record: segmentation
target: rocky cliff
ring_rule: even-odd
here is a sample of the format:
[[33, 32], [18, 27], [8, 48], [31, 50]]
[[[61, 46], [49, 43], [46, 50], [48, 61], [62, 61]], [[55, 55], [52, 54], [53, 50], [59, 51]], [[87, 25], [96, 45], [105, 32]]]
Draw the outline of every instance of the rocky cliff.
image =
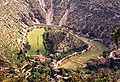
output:
[[[0, 59], [1, 57], [6, 59], [5, 55], [9, 57], [6, 58], [13, 56], [14, 54], [12, 53], [17, 53], [20, 49], [21, 46], [22, 48], [22, 44], [26, 42], [27, 30], [29, 27], [30, 26], [35, 22], [40, 22], [38, 23], [44, 22], [44, 18], [42, 18], [42, 17], [39, 10], [38, 6], [36, 6], [38, 2], [34, 0], [34, 1], [29, 3], [27, 0], [0, 0]], [[31, 3], [33, 4], [30, 4]]]
[[103, 39], [104, 42], [109, 44], [111, 42], [110, 35], [111, 31], [112, 33], [112, 28], [111, 28], [113, 24], [120, 24], [120, 1], [118, 0], [51, 0], [47, 2], [46, 0], [39, 0], [39, 1], [43, 7], [43, 10], [45, 10], [46, 16], [46, 24], [53, 25], [65, 26], [66, 27], [76, 32], [81, 32], [85, 35], [89, 37]]
[[[89, 37], [104, 39], [102, 40], [106, 43], [110, 43], [110, 34], [112, 30], [111, 28], [113, 24], [120, 24], [120, 1], [118, 0], [0, 0], [0, 44], [1, 51], [3, 48], [3, 46], [17, 47], [14, 45], [17, 43], [21, 43], [25, 42], [20, 39], [24, 39], [25, 40], [27, 29], [31, 27], [35, 24], [39, 24], [56, 25], [63, 26], [72, 30], [75, 32], [81, 32]], [[4, 54], [2, 53], [0, 52], [0, 54]]]

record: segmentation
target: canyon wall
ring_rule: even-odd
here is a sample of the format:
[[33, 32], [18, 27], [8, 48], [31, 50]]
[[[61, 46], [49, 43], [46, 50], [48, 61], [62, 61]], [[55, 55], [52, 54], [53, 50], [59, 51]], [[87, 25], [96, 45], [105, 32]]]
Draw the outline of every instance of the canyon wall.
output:
[[111, 28], [113, 24], [120, 24], [120, 0], [0, 0], [0, 45], [0, 50], [1, 48], [0, 54], [3, 54], [4, 49], [2, 48], [9, 45], [10, 48], [15, 47], [14, 51], [16, 49], [17, 45], [15, 46], [16, 42], [18, 44], [24, 43], [24, 42], [26, 39], [27, 30], [31, 27], [36, 24], [41, 24], [54, 25], [63, 26], [74, 31], [75, 32], [79, 33], [78, 34], [82, 32], [85, 35], [89, 37], [95, 38], [102, 39], [104, 43], [109, 44], [111, 41], [110, 35], [112, 31], [112, 28]]

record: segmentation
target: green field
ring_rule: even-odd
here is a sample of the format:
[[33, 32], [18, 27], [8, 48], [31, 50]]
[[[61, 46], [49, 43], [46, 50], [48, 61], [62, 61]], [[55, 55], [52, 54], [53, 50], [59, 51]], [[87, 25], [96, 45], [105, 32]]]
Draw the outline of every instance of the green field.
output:
[[42, 50], [40, 51], [45, 50], [43, 43], [43, 36], [42, 36], [45, 31], [45, 29], [43, 28], [40, 29], [34, 29], [28, 33], [28, 36], [27, 36], [29, 44], [31, 45], [31, 49], [29, 50], [27, 54], [29, 55], [33, 55], [36, 54], [37, 49], [38, 50]]
[[103, 51], [108, 50], [108, 48], [102, 43], [97, 41], [93, 41], [83, 37], [80, 38], [87, 43], [91, 46], [92, 46], [92, 48], [86, 52], [82, 54], [79, 54], [75, 56], [71, 57], [70, 58], [63, 61], [61, 65], [61, 67], [69, 69], [75, 69], [79, 66], [82, 65], [86, 65], [85, 62], [86, 64], [88, 60], [97, 58], [97, 57], [103, 53]]
[[[79, 64], [85, 64], [88, 60], [93, 58], [93, 59], [97, 57], [101, 54], [102, 54], [102, 52], [108, 49], [103, 43], [96, 41], [94, 41], [84, 37], [77, 37], [79, 38], [85, 42], [92, 47], [91, 49], [86, 52], [82, 54], [77, 54], [79, 55], [71, 57], [68, 59], [66, 59], [62, 62], [61, 67], [65, 68], [74, 69], [75, 69], [79, 66], [81, 65]], [[43, 36], [42, 36], [45, 31], [45, 29], [43, 28], [39, 29], [34, 29], [28, 33], [28, 36], [27, 36], [29, 44], [31, 45], [31, 49], [29, 50], [27, 54], [29, 55], [33, 55], [36, 54], [37, 49], [38, 50], [45, 50], [43, 43]]]

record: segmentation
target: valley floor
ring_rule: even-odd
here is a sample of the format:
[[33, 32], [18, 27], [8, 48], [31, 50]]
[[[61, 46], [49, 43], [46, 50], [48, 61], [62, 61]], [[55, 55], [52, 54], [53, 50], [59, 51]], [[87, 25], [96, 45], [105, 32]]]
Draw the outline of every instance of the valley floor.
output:
[[[85, 66], [87, 61], [91, 59], [97, 58], [97, 57], [103, 53], [103, 51], [108, 50], [108, 49], [102, 42], [96, 41], [93, 40], [88, 38], [82, 37], [80, 37], [71, 33], [73, 35], [77, 37], [75, 38], [79, 38], [89, 45], [90, 49], [89, 48], [86, 52], [79, 54], [75, 55], [71, 57], [67, 58], [61, 62], [60, 67], [65, 68], [72, 69], [76, 69], [77, 67], [83, 65], [81, 66]], [[28, 52], [28, 55], [32, 55], [36, 54], [36, 51], [39, 50], [44, 50], [43, 40], [42, 35], [45, 31], [43, 27], [42, 29], [34, 29], [30, 32], [28, 34], [28, 41], [31, 46], [31, 48]]]
[[88, 60], [96, 58], [104, 52], [102, 51], [108, 50], [108, 49], [103, 43], [96, 41], [94, 41], [84, 37], [78, 37], [82, 39], [81, 40], [85, 41], [88, 45], [89, 43], [90, 48], [91, 46], [90, 50], [87, 51], [81, 54], [76, 55], [66, 59], [62, 62], [60, 67], [71, 69], [75, 69], [79, 66], [82, 65], [86, 65], [85, 62], [86, 64]]

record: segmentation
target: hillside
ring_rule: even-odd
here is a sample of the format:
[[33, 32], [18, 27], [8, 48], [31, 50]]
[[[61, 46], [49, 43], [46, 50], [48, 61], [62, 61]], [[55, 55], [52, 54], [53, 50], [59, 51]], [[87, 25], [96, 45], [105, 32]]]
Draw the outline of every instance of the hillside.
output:
[[0, 0], [0, 82], [80, 82], [120, 82], [120, 51], [117, 47], [119, 43], [120, 37], [120, 28], [119, 30], [120, 24], [120, 0]]
[[[14, 0], [8, 1], [10, 0], [3, 1], [1, 0], [0, 7], [1, 7], [0, 12], [0, 16], [1, 30], [7, 30], [8, 33], [10, 33], [10, 28], [13, 34], [15, 33], [15, 37], [17, 37], [19, 35], [24, 35], [25, 37], [26, 31], [27, 29], [35, 24], [41, 24], [53, 25], [64, 26], [70, 29], [79, 34], [81, 32], [85, 35], [89, 36], [87, 37], [98, 38], [103, 39], [104, 42], [109, 44], [111, 41], [110, 36], [110, 32], [111, 34], [112, 30], [111, 28], [113, 24], [118, 24], [120, 23], [119, 19], [120, 21], [120, 1], [118, 0], [91, 0], [93, 1], [87, 0], [64, 0], [52, 0], [52, 3], [51, 0], [17, 0], [19, 1]], [[4, 33], [0, 32], [1, 36], [3, 35], [1, 34], [8, 35], [7, 33]]]
[[[1, 50], [0, 52], [1, 58], [4, 58], [2, 54], [9, 54], [13, 52], [17, 53], [20, 49], [20, 47], [23, 48], [23, 44], [26, 43], [27, 39], [27, 33], [28, 29], [34, 28], [34, 27], [37, 23], [39, 27], [39, 24], [48, 25], [55, 26], [53, 25], [59, 26], [63, 26], [74, 32], [79, 35], [82, 33], [88, 37], [100, 39], [102, 39], [104, 43], [109, 44], [112, 42], [113, 42], [110, 37], [111, 31], [112, 33], [112, 28], [111, 28], [113, 24], [119, 24], [120, 22], [120, 1], [118, 0], [91, 0], [63, 0], [17, 0], [4, 0], [6, 1], [1, 0], [0, 3], [0, 49]], [[6, 47], [7, 45], [7, 49]]]
[[120, 24], [120, 1], [118, 0], [84, 0], [52, 0], [52, 2], [50, 1], [38, 0], [42, 2], [40, 2], [43, 7], [42, 9], [45, 10], [46, 18], [46, 24], [51, 25], [55, 25], [64, 26], [78, 33], [81, 32], [85, 35], [92, 38], [96, 38], [103, 39], [103, 43], [104, 41], [107, 45], [108, 44], [113, 41], [110, 39], [110, 35], [112, 31], [112, 28], [111, 28], [113, 24]]

